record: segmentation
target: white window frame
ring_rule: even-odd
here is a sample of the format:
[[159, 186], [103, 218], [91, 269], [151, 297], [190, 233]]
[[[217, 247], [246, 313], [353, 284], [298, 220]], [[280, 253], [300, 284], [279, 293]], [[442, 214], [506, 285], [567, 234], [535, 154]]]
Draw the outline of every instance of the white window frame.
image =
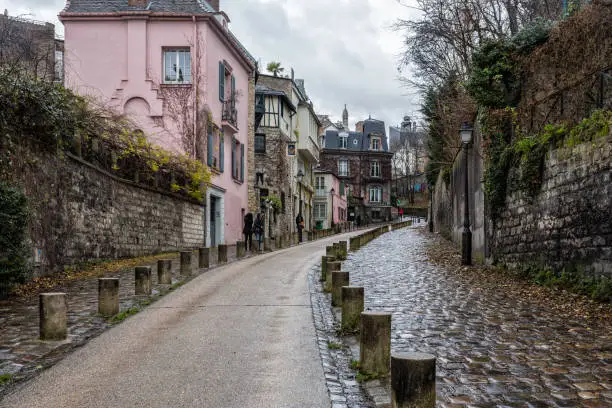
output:
[[373, 160], [371, 163], [370, 169], [371, 171], [370, 173], [371, 177], [377, 177], [377, 178], [381, 177], [381, 173], [380, 162], [377, 160]]
[[372, 150], [378, 151], [379, 149], [380, 151], [380, 142], [381, 142], [379, 138], [372, 138]]
[[316, 220], [326, 219], [327, 215], [327, 204], [325, 203], [315, 203], [314, 206], [314, 216]]
[[369, 192], [369, 202], [374, 203], [381, 203], [382, 201], [382, 188], [380, 187], [370, 187]]
[[[338, 162], [338, 176], [343, 176], [345, 177], [349, 175], [349, 161], [346, 159], [339, 159]], [[342, 163], [346, 163], [346, 165], [343, 169], [343, 166], [341, 166]], [[344, 169], [346, 171], [341, 171]]]
[[[192, 78], [191, 53], [190, 47], [178, 47], [174, 48], [163, 48], [162, 58], [163, 70], [163, 84], [192, 84]], [[176, 79], [168, 79], [167, 70], [166, 55], [170, 53], [176, 53], [176, 59], [174, 63], [179, 69], [183, 68], [184, 71], [183, 76], [183, 81], [179, 81], [178, 79], [179, 73], [172, 73], [172, 75], [176, 75]], [[184, 59], [182, 61], [185, 67], [181, 67], [181, 55], [185, 56], [188, 56], [188, 61]]]

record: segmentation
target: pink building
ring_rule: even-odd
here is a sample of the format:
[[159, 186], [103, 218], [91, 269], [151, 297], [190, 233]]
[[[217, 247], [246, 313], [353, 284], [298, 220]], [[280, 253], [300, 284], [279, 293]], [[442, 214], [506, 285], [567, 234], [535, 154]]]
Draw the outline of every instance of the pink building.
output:
[[193, 0], [68, 0], [60, 18], [65, 27], [65, 85], [80, 94], [90, 96], [128, 116], [154, 142], [169, 149], [196, 157], [209, 165], [213, 174], [212, 186], [208, 190], [206, 201], [207, 213], [206, 244], [233, 243], [242, 237], [242, 216], [249, 211], [247, 180], [247, 146], [252, 137], [250, 114], [254, 104], [250, 103], [255, 62], [228, 29], [228, 16], [219, 10], [219, 1]]
[[332, 172], [324, 170], [315, 170], [314, 174], [315, 178], [315, 192], [313, 213], [315, 224], [315, 229], [328, 229], [332, 227], [332, 222], [336, 225], [347, 221], [347, 198], [348, 188], [343, 181], [339, 180]]

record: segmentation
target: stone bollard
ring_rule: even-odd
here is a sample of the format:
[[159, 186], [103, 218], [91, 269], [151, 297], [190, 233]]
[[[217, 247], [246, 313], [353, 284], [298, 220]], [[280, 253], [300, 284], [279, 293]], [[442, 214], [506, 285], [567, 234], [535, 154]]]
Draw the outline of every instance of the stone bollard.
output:
[[324, 289], [324, 291], [329, 292], [331, 291], [332, 287], [332, 273], [341, 270], [342, 263], [338, 261], [334, 261], [330, 262], [328, 261], [327, 263], [326, 278]]
[[359, 330], [359, 326], [361, 314], [364, 310], [364, 287], [345, 286], [341, 288], [342, 292], [342, 321], [341, 326], [342, 330], [351, 331]]
[[39, 296], [39, 334], [41, 340], [64, 340], [67, 336], [67, 308], [66, 293], [41, 293]]
[[191, 260], [192, 252], [190, 251], [183, 251], [181, 252], [180, 253], [180, 274], [183, 275], [190, 275], [191, 273]]
[[328, 262], [333, 262], [335, 258], [326, 256], [322, 256], [321, 269], [321, 276], [320, 281], [324, 282], [325, 280], [326, 282], [327, 270], [327, 266]]
[[245, 254], [245, 242], [243, 241], [237, 241], [236, 244], [236, 255], [237, 259], [243, 258]]
[[147, 266], [142, 267], [135, 267], [135, 295], [151, 295], [152, 291], [152, 286], [151, 267]]
[[357, 251], [359, 248], [359, 238], [357, 237], [351, 237], [349, 241], [350, 250], [353, 251]]
[[282, 240], [282, 235], [280, 235], [275, 238], [275, 245], [277, 249], [282, 249], [283, 245]]
[[342, 306], [342, 286], [349, 286], [349, 272], [339, 271], [335, 271], [331, 273], [332, 275], [331, 279], [332, 283], [332, 297], [331, 302], [332, 306]]
[[331, 257], [336, 257], [336, 254], [334, 246], [333, 245], [331, 246], [326, 246], [326, 256]]
[[400, 353], [391, 356], [391, 377], [392, 399], [392, 407], [401, 408], [434, 408], [436, 404], [436, 357], [430, 354], [420, 353]]
[[307, 233], [307, 237], [308, 241], [313, 241], [314, 239], [314, 233], [310, 231]]
[[98, 312], [102, 315], [107, 317], [116, 315], [119, 311], [119, 278], [98, 278], [99, 285], [98, 290]]
[[227, 263], [228, 259], [227, 258], [227, 245], [223, 244], [219, 244], [218, 247], [218, 264]]
[[299, 243], [299, 235], [296, 231], [294, 234], [293, 232], [293, 245], [298, 245]]
[[269, 238], [264, 238], [263, 243], [263, 245], [264, 251], [268, 252], [273, 250], [272, 248], [271, 239]]
[[200, 248], [199, 249], [199, 263], [198, 261], [199, 268], [209, 268], [210, 266], [210, 249], [206, 247], [202, 247]]
[[342, 259], [346, 260], [348, 256], [347, 243], [348, 245], [347, 241], [341, 241], [340, 240], [339, 245], [341, 251]]
[[172, 260], [166, 259], [158, 260], [157, 266], [158, 280], [158, 284], [172, 284], [172, 275], [171, 270], [172, 264]]
[[381, 375], [388, 375], [390, 364], [390, 348], [391, 326], [391, 314], [374, 312], [363, 312], [361, 315], [360, 338], [360, 369], [366, 372]]

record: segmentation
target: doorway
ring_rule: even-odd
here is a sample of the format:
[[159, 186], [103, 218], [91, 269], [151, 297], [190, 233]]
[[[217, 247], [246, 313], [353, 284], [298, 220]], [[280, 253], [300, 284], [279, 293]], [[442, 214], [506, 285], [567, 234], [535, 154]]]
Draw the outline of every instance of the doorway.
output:
[[210, 225], [210, 246], [212, 247], [217, 246], [216, 228], [216, 224], [217, 198], [211, 195], [210, 200], [210, 211], [209, 215]]

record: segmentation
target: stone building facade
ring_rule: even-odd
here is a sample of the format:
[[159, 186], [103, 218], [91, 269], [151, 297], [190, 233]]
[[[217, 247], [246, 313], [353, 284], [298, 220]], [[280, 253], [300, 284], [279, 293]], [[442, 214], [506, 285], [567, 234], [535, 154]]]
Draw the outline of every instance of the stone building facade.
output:
[[327, 130], [323, 138], [324, 145], [321, 155], [320, 168], [331, 172], [339, 178], [340, 182], [348, 191], [348, 208], [347, 220], [356, 222], [359, 224], [391, 220], [391, 205], [392, 153], [389, 152], [384, 122], [370, 118], [363, 122], [363, 132]]

